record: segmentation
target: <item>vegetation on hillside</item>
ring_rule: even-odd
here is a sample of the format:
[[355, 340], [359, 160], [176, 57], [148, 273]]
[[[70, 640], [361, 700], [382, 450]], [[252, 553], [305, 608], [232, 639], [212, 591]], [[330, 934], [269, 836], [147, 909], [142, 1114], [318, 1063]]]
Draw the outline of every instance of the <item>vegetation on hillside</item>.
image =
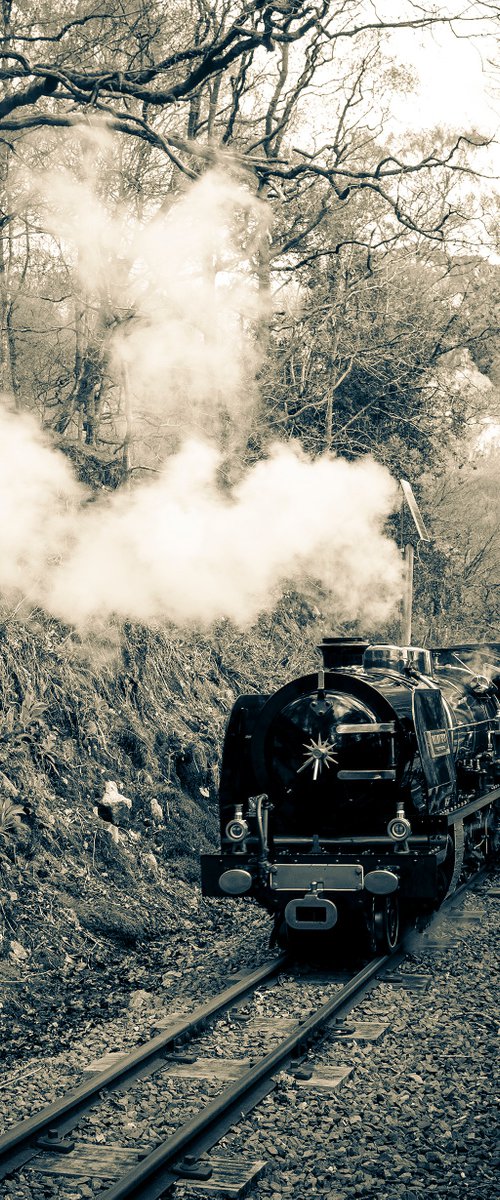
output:
[[[0, 747], [0, 1021], [6, 1050], [13, 1035], [29, 1048], [24, 1021], [60, 1038], [67, 1018], [94, 1021], [121, 1007], [124, 993], [156, 987], [165, 972], [186, 967], [186, 940], [199, 940], [225, 919], [227, 936], [232, 925], [232, 914], [218, 914], [216, 904], [197, 900], [199, 851], [213, 847], [217, 840], [216, 791], [221, 740], [227, 713], [237, 694], [259, 688], [267, 692], [303, 668], [304, 656], [313, 663], [318, 616], [299, 596], [287, 594], [273, 618], [262, 618], [254, 629], [241, 633], [227, 622], [208, 634], [131, 626], [87, 641], [38, 612], [25, 623], [5, 619], [1, 630], [0, 703], [2, 718]], [[132, 804], [110, 819], [105, 798], [111, 784]]]

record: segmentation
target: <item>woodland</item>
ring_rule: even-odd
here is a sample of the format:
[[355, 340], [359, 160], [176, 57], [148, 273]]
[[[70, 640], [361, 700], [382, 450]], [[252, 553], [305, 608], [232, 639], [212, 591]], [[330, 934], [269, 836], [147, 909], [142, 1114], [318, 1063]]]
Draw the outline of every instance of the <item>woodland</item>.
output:
[[[395, 29], [415, 39], [432, 26], [450, 25], [456, 37], [485, 40], [485, 68], [495, 88], [495, 65], [487, 57], [499, 12], [491, 3], [465, 5], [454, 22], [448, 7], [344, 2], [229, 3], [120, 3], [109, 9], [81, 0], [62, 7], [21, 5], [2, 4], [0, 331], [2, 391], [18, 411], [28, 410], [91, 487], [114, 489], [154, 471], [187, 435], [203, 427], [240, 467], [260, 458], [274, 439], [298, 441], [312, 457], [327, 451], [352, 459], [370, 453], [396, 477], [407, 476], [427, 508], [435, 537], [421, 570], [422, 635], [431, 640], [448, 636], [467, 614], [466, 636], [490, 634], [498, 614], [498, 542], [494, 527], [494, 460], [474, 452], [474, 441], [498, 410], [498, 200], [492, 167], [492, 135], [477, 128], [398, 132], [391, 113], [411, 106], [415, 83], [411, 69], [395, 57], [390, 39]], [[190, 221], [203, 227], [196, 249], [204, 256], [205, 290], [221, 267], [251, 276], [253, 312], [247, 301], [220, 315], [245, 327], [235, 378], [222, 362], [232, 354], [216, 332], [214, 364], [204, 392], [179, 352], [172, 372], [167, 353], [152, 381], [150, 364], [133, 372], [138, 330], [148, 325], [152, 344], [138, 353], [150, 360], [172, 332], [172, 310], [180, 304], [181, 337], [188, 323], [202, 340], [214, 338], [202, 312], [211, 302], [193, 279], [174, 281], [182, 260], [175, 260], [157, 324], [133, 288], [133, 258], [122, 245], [129, 224], [153, 230], [195, 183], [215, 170], [246, 192], [246, 214], [230, 199], [233, 243], [230, 254], [193, 208]], [[254, 395], [245, 417], [226, 400], [230, 390]], [[193, 229], [181, 224], [178, 235], [189, 258]], [[131, 349], [117, 361], [116, 342], [121, 337]], [[212, 216], [215, 224], [227, 215], [216, 201]], [[184, 359], [192, 355], [194, 342], [187, 338]]]
[[[486, 0], [455, 5], [361, 0], [72, 0], [34, 5], [2, 0], [0, 50], [0, 385], [3, 401], [0, 708], [0, 855], [17, 878], [4, 894], [7, 957], [22, 885], [27, 863], [44, 855], [50, 880], [71, 854], [125, 879], [133, 851], [154, 889], [164, 860], [177, 859], [186, 878], [193, 878], [192, 859], [214, 836], [213, 804], [221, 731], [236, 693], [270, 689], [300, 669], [323, 633], [364, 632], [359, 621], [330, 599], [326, 582], [290, 576], [242, 626], [215, 599], [205, 620], [189, 609], [122, 603], [118, 567], [104, 608], [83, 627], [77, 618], [86, 581], [86, 559], [66, 605], [45, 602], [38, 579], [60, 556], [56, 533], [45, 534], [60, 485], [39, 480], [61, 471], [61, 491], [84, 487], [83, 508], [92, 514], [148, 487], [190, 439], [206, 439], [215, 450], [218, 492], [229, 496], [276, 444], [297, 448], [312, 465], [325, 456], [355, 465], [368, 455], [395, 479], [409, 479], [430, 531], [416, 562], [415, 641], [498, 640], [500, 540], [497, 479], [500, 370], [499, 205], [492, 126], [419, 128], [403, 116], [414, 109], [418, 80], [399, 49], [440, 31], [477, 42], [494, 108], [499, 71], [492, 49], [500, 9]], [[136, 843], [108, 841], [94, 809], [109, 778], [133, 797]], [[398, 611], [372, 628], [379, 637], [397, 637]], [[394, 511], [387, 525], [396, 544], [406, 533]], [[310, 488], [310, 523], [323, 500]], [[162, 824], [150, 818], [153, 798], [163, 811]]]

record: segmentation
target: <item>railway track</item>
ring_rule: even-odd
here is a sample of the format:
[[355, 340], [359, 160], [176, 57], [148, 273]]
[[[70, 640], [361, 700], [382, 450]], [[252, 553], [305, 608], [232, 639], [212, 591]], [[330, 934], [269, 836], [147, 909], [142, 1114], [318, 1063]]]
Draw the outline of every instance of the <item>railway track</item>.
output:
[[[62, 1176], [65, 1182], [69, 1176], [88, 1173], [107, 1180], [98, 1196], [104, 1200], [157, 1200], [182, 1179], [199, 1185], [213, 1175], [213, 1166], [206, 1156], [235, 1123], [248, 1114], [276, 1085], [277, 1074], [294, 1067], [294, 1074], [300, 1078], [301, 1063], [312, 1045], [327, 1036], [334, 1020], [341, 1021], [384, 974], [393, 981], [404, 958], [404, 947], [369, 962], [351, 976], [323, 974], [318, 983], [314, 976], [294, 973], [284, 954], [260, 966], [186, 1017], [179, 1018], [157, 1036], [88, 1079], [70, 1093], [6, 1132], [0, 1139], [0, 1179], [24, 1170]], [[199, 1091], [212, 1092], [197, 1113], [188, 1105], [188, 1115], [156, 1145], [119, 1146], [102, 1166], [106, 1148], [95, 1146], [97, 1165], [89, 1169], [90, 1133], [84, 1129], [83, 1142], [70, 1136], [92, 1110], [152, 1081], [158, 1091], [165, 1089], [159, 1103], [165, 1110], [172, 1109], [171, 1076], [188, 1076], [191, 1069]], [[271, 1048], [265, 1046], [257, 1059], [220, 1059], [220, 1046], [238, 1042], [238, 1024], [257, 1008], [262, 1009], [270, 989], [273, 995], [273, 1020], [276, 1033], [285, 1022], [286, 1031]], [[459, 903], [464, 888], [459, 890], [437, 914], [438, 922], [449, 908]], [[280, 1019], [274, 1011], [281, 984], [284, 993], [285, 1015]], [[289, 1017], [291, 987], [298, 989], [295, 1005], [301, 1016]], [[222, 1039], [215, 1025], [215, 1044], [206, 1027], [225, 1018]], [[257, 1046], [267, 1039], [257, 1033], [252, 1042]], [[196, 1066], [201, 1062], [206, 1074], [196, 1076]], [[250, 1171], [265, 1164], [255, 1162], [247, 1164]], [[208, 1042], [208, 1057], [200, 1060]], [[314, 1011], [303, 1017], [314, 1001]]]
[[[230, 1009], [233, 1025], [238, 1023], [238, 1010], [233, 1006], [244, 1003], [247, 1009], [256, 993], [262, 998], [262, 987], [279, 975], [293, 979], [300, 992], [302, 1007], [310, 1009], [311, 984], [309, 975], [290, 976], [290, 965], [284, 954], [249, 974], [150, 1041], [86, 1081], [73, 1091], [9, 1130], [0, 1139], [0, 1179], [27, 1166], [42, 1172], [48, 1167], [47, 1156], [62, 1164], [65, 1175], [71, 1174], [71, 1155], [76, 1161], [83, 1146], [69, 1136], [90, 1110], [117, 1091], [121, 1094], [153, 1076], [156, 1083], [171, 1070], [192, 1066], [191, 1043], [214, 1021]], [[275, 1075], [293, 1061], [297, 1068], [302, 1054], [333, 1019], [346, 1013], [388, 963], [389, 957], [374, 959], [346, 980], [344, 976], [326, 975], [319, 985], [320, 992], [330, 991], [332, 996], [304, 1020], [288, 1020], [294, 1026], [277, 1044], [249, 1065], [241, 1058], [241, 1071], [194, 1115], [182, 1122], [174, 1132], [148, 1153], [142, 1148], [127, 1155], [128, 1160], [136, 1159], [112, 1185], [99, 1193], [103, 1200], [123, 1200], [139, 1197], [143, 1200], [157, 1200], [180, 1178], [200, 1179], [210, 1169], [204, 1164], [199, 1165], [199, 1158], [213, 1147], [238, 1119], [250, 1112], [275, 1085]], [[222, 1060], [213, 1057], [214, 1073]], [[289, 1011], [289, 993], [285, 997], [285, 1010]], [[118, 1155], [116, 1173], [120, 1171], [120, 1159]], [[235, 1059], [228, 1066], [233, 1071]]]

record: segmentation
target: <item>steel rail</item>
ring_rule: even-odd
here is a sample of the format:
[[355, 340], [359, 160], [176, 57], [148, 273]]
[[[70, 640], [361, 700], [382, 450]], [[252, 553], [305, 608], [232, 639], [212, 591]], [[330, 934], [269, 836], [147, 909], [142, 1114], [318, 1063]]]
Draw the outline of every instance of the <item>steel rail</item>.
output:
[[[129, 1171], [109, 1189], [101, 1193], [102, 1200], [137, 1200], [145, 1195], [143, 1188], [153, 1181], [155, 1176], [166, 1168], [193, 1144], [196, 1138], [218, 1122], [222, 1115], [237, 1102], [245, 1098], [289, 1058], [297, 1047], [305, 1042], [347, 1004], [349, 1000], [363, 989], [394, 956], [390, 954], [371, 961], [359, 972], [330, 1000], [288, 1035], [281, 1043], [218, 1095], [173, 1134]], [[158, 1196], [166, 1185], [162, 1184]]]
[[[216, 1016], [256, 987], [260, 983], [279, 973], [289, 961], [288, 955], [282, 954], [253, 970], [177, 1022], [145, 1044], [136, 1048], [108, 1068], [83, 1081], [78, 1087], [50, 1104], [31, 1117], [19, 1122], [0, 1136], [0, 1180], [17, 1164], [12, 1161], [25, 1151], [24, 1161], [38, 1152], [32, 1141], [66, 1118], [77, 1118], [98, 1100], [100, 1092], [130, 1078], [174, 1044], [179, 1038], [193, 1033], [210, 1018]], [[71, 1128], [71, 1122], [65, 1128]]]

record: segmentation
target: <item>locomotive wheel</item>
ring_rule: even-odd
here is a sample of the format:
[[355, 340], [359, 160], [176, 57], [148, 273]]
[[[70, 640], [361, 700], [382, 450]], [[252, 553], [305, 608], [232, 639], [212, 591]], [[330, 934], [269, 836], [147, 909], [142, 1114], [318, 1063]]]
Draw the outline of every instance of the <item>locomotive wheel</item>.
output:
[[270, 950], [271, 949], [277, 946], [282, 950], [287, 950], [288, 948], [287, 926], [282, 912], [275, 914], [273, 929], [270, 936], [269, 943]]
[[399, 932], [399, 902], [395, 894], [385, 896], [377, 896], [373, 898], [369, 918], [369, 930], [371, 951], [376, 954], [385, 954], [393, 950], [397, 944]]

